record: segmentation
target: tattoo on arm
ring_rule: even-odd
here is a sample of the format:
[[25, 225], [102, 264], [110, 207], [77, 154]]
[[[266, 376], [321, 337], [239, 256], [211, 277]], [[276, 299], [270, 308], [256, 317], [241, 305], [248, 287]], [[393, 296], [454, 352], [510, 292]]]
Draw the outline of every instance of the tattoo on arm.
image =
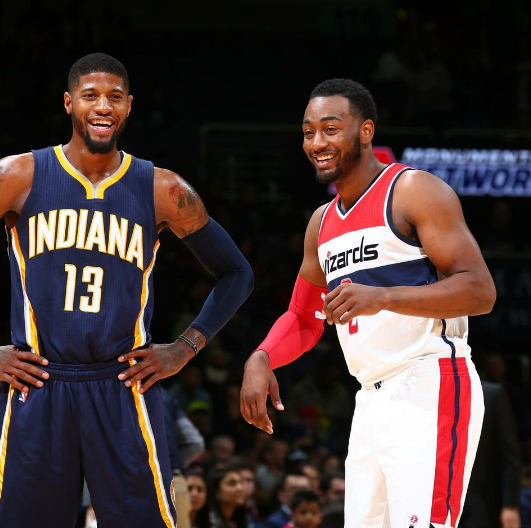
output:
[[11, 170], [11, 166], [10, 168], [7, 164], [0, 161], [0, 186], [4, 181], [6, 177], [7, 173], [9, 173]]
[[179, 236], [183, 237], [192, 233], [204, 225], [207, 220], [208, 215], [201, 200], [195, 190], [186, 183], [182, 183], [184, 184], [171, 186], [168, 192], [172, 202], [177, 208], [177, 213], [179, 228]]

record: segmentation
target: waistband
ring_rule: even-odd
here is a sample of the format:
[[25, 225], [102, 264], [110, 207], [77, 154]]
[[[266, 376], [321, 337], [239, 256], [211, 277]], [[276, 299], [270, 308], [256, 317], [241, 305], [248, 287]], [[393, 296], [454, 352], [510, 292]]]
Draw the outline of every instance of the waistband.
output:
[[124, 371], [129, 367], [129, 363], [121, 363], [116, 360], [103, 363], [83, 364], [69, 364], [51, 363], [41, 368], [50, 374], [50, 381], [70, 381], [74, 382], [102, 380], [117, 377], [119, 373]]
[[362, 388], [369, 391], [374, 390], [378, 390], [384, 386], [400, 383], [405, 380], [425, 375], [436, 373], [444, 376], [449, 375], [455, 376], [468, 375], [470, 362], [467, 362], [468, 357], [461, 357], [457, 358], [431, 358], [419, 359], [414, 362], [408, 367], [399, 373], [388, 378], [374, 383], [370, 383], [362, 384]]

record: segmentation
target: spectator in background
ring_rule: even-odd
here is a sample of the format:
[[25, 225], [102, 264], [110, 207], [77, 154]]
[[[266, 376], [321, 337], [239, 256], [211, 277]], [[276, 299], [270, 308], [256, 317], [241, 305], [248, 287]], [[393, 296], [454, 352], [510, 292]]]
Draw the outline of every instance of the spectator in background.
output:
[[343, 509], [345, 498], [345, 478], [343, 473], [339, 472], [332, 472], [330, 473], [325, 473], [321, 479], [321, 497], [323, 508], [323, 513], [327, 513], [330, 511], [337, 509], [338, 504]]
[[256, 474], [256, 481], [263, 492], [272, 492], [281, 480], [286, 468], [286, 460], [289, 448], [288, 443], [284, 440], [276, 438], [266, 444], [262, 452], [262, 463], [258, 466]]
[[245, 498], [245, 506], [248, 528], [254, 528], [257, 522], [261, 520], [260, 512], [259, 512], [255, 496], [256, 490], [256, 479], [255, 481], [256, 466], [252, 460], [243, 457], [241, 458], [235, 458], [230, 465], [236, 468], [239, 472], [243, 483]]
[[521, 465], [520, 448], [517, 428], [512, 409], [503, 387], [499, 384], [482, 381], [485, 404], [485, 415], [475, 463], [472, 472], [467, 495], [459, 528], [520, 528], [521, 524], [519, 510], [519, 504]]
[[212, 439], [209, 452], [207, 455], [207, 463], [210, 468], [218, 468], [226, 466], [230, 460], [234, 457], [236, 448], [234, 440], [230, 436], [224, 435], [217, 435]]
[[300, 462], [300, 469], [302, 473], [308, 477], [310, 485], [310, 489], [319, 497], [321, 493], [321, 472], [318, 466], [312, 462], [306, 461]]
[[232, 466], [227, 466], [220, 468], [212, 468], [208, 474], [209, 516], [210, 528], [248, 528], [245, 507], [245, 493], [242, 479], [237, 468]]
[[259, 525], [259, 528], [283, 528], [290, 521], [291, 509], [291, 503], [296, 492], [310, 489], [310, 482], [307, 476], [299, 472], [285, 473], [281, 480], [277, 493], [277, 498], [280, 504], [279, 508], [270, 515], [264, 522]]
[[210, 411], [209, 404], [204, 401], [197, 400], [190, 403], [186, 410], [186, 412], [190, 420], [199, 431], [202, 435], [204, 437], [208, 438], [210, 434], [211, 430], [209, 417]]
[[314, 492], [310, 490], [303, 490], [296, 493], [292, 499], [291, 508], [291, 521], [286, 524], [284, 528], [318, 528], [322, 520], [322, 513], [318, 495]]
[[188, 418], [179, 406], [178, 401], [163, 390], [162, 397], [164, 408], [164, 419], [173, 478], [174, 496], [179, 528], [191, 528], [189, 521], [191, 506], [187, 482], [183, 474], [183, 470], [197, 457], [203, 453], [205, 449], [204, 439], [198, 430]]
[[198, 401], [206, 403], [208, 410], [212, 408], [210, 395], [204, 384], [204, 379], [201, 369], [196, 365], [189, 365], [187, 369], [182, 370], [178, 375], [178, 382], [171, 383], [170, 393], [177, 398], [182, 408], [188, 410], [190, 405], [194, 402]]
[[[207, 485], [203, 471], [195, 470], [190, 470], [185, 473], [188, 488], [191, 506], [189, 514], [189, 523], [192, 528], [209, 528], [208, 509], [206, 505], [207, 503]], [[181, 527], [181, 520], [178, 515], [178, 526]]]

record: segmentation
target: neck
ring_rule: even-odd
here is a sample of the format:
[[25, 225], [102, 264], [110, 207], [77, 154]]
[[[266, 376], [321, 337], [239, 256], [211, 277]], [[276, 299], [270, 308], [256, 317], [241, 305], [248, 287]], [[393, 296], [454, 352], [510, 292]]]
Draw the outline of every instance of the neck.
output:
[[225, 520], [230, 520], [232, 517], [236, 508], [235, 506], [226, 504], [220, 504], [220, 510]]
[[378, 161], [374, 156], [371, 151], [370, 155], [361, 158], [347, 173], [336, 181], [336, 187], [341, 199], [341, 205], [345, 210], [351, 207], [377, 175], [384, 169], [386, 165]]
[[63, 146], [63, 150], [70, 163], [93, 183], [97, 183], [117, 170], [121, 162], [121, 157], [115, 145], [111, 151], [105, 154], [93, 154], [89, 151], [82, 138], [78, 134], [74, 133], [69, 143]]

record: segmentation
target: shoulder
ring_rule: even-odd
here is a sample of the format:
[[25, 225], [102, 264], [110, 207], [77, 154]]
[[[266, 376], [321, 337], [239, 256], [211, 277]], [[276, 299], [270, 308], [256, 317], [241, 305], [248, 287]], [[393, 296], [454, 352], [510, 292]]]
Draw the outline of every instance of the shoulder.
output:
[[449, 196], [453, 196], [457, 198], [455, 191], [445, 182], [440, 178], [433, 174], [426, 171], [411, 169], [403, 171], [396, 184], [395, 194], [410, 196], [410, 201], [414, 201], [414, 196], [421, 194], [439, 196], [441, 200]]
[[6, 157], [0, 160], [0, 217], [9, 211], [13, 211], [19, 214], [32, 186], [34, 171], [34, 157], [32, 153], [25, 153]]
[[312, 215], [310, 219], [308, 224], [308, 228], [316, 231], [317, 232], [322, 220], [323, 216], [325, 212], [328, 207], [332, 202], [327, 203], [322, 205], [315, 210]]
[[170, 170], [158, 167], [154, 167], [155, 186], [159, 186], [168, 189], [175, 185], [185, 187], [183, 186], [189, 185], [184, 178], [183, 178], [177, 173]]
[[168, 227], [181, 238], [191, 234], [205, 225], [208, 221], [208, 215], [201, 199], [195, 190], [186, 180], [176, 173], [170, 170], [154, 167], [154, 191], [156, 220], [160, 230]]
[[462, 215], [460, 200], [455, 192], [448, 184], [438, 177], [428, 172], [419, 170], [406, 170], [397, 181], [393, 197], [393, 211], [399, 211], [413, 226], [418, 221], [427, 216], [445, 215]]
[[2, 180], [7, 177], [18, 177], [33, 176], [34, 164], [34, 157], [32, 152], [8, 156], [4, 158], [0, 159], [0, 176]]

